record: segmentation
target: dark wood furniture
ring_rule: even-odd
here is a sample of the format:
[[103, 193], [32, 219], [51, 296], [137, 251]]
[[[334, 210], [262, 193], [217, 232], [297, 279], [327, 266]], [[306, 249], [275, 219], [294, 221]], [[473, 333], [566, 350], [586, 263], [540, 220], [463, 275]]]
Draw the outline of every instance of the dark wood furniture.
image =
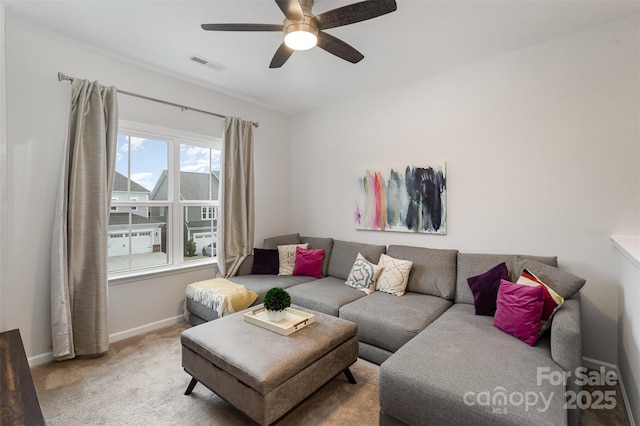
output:
[[28, 364], [19, 330], [16, 329], [0, 333], [0, 426], [13, 426], [26, 425], [31, 426], [46, 425], [44, 419], [33, 382], [30, 369]]

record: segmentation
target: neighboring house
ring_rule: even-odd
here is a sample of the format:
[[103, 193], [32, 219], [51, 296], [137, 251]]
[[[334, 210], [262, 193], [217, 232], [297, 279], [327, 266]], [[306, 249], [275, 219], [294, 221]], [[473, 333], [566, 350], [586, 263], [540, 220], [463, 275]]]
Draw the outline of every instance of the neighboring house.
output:
[[[115, 174], [111, 201], [149, 201], [149, 197], [150, 191], [134, 181], [129, 179], [120, 173], [116, 171]], [[135, 214], [146, 218], [149, 217], [149, 207], [119, 207], [111, 206], [111, 213], [131, 212]]]
[[[136, 214], [131, 214], [131, 224], [129, 224], [129, 213], [115, 213], [111, 212], [109, 220], [108, 233], [108, 257], [114, 256], [158, 252], [162, 250], [161, 246], [163, 230], [162, 230], [166, 223], [155, 219], [143, 217]], [[131, 251], [128, 250], [131, 244]]]
[[[216, 238], [218, 206], [187, 206], [184, 212], [184, 229], [185, 241], [193, 239], [196, 244], [196, 252], [201, 254], [202, 248], [214, 242]], [[219, 172], [205, 173], [187, 172], [181, 171], [180, 176], [180, 201], [199, 201], [218, 200], [219, 190]], [[149, 195], [149, 200], [168, 200], [168, 172], [163, 171], [154, 188]], [[164, 210], [157, 208], [151, 208], [151, 217], [160, 218], [164, 214]]]
[[[161, 251], [162, 229], [165, 225], [166, 221], [150, 218], [150, 209], [146, 207], [119, 207], [111, 206], [108, 230], [108, 257], [115, 256], [156, 252]], [[141, 185], [119, 173], [115, 171], [114, 184], [112, 194], [112, 201], [148, 201], [150, 192]], [[129, 221], [129, 213], [131, 213], [131, 225]]]

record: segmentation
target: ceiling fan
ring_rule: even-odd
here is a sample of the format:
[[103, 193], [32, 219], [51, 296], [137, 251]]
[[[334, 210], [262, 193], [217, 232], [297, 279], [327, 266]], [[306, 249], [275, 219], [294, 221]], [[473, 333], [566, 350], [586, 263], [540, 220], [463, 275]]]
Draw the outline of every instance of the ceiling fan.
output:
[[364, 55], [345, 42], [323, 31], [324, 30], [351, 24], [370, 19], [395, 11], [397, 7], [395, 0], [367, 0], [341, 7], [316, 15], [312, 13], [314, 0], [274, 0], [286, 17], [282, 24], [255, 24], [247, 23], [213, 24], [201, 24], [203, 30], [218, 31], [282, 31], [284, 35], [284, 40], [273, 57], [269, 68], [279, 68], [288, 60], [295, 50], [306, 50], [317, 46], [332, 54], [352, 63], [356, 63], [363, 59]]

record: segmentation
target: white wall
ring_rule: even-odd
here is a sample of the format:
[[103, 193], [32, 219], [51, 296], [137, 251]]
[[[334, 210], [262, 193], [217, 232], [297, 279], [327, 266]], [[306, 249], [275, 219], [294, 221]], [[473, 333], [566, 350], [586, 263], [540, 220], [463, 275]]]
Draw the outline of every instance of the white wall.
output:
[[[50, 310], [49, 306], [50, 244], [54, 205], [63, 152], [70, 94], [69, 82], [58, 82], [57, 75], [59, 71], [71, 76], [99, 81], [105, 85], [115, 85], [121, 89], [201, 109], [261, 122], [255, 133], [256, 241], [261, 241], [265, 236], [288, 229], [290, 222], [290, 192], [280, 190], [288, 186], [290, 171], [288, 152], [290, 140], [290, 119], [287, 115], [203, 88], [26, 32], [12, 26], [9, 19], [7, 26], [8, 178], [8, 271], [4, 273], [4, 295], [12, 302], [7, 304], [7, 326], [21, 329], [27, 356], [32, 357], [50, 352]], [[109, 296], [110, 309], [109, 334], [117, 336], [128, 335], [126, 331], [181, 315], [184, 287], [190, 282], [212, 276], [213, 268], [112, 286]], [[214, 117], [119, 95], [120, 118], [217, 136], [221, 135], [221, 120]]]
[[620, 283], [619, 300], [618, 304], [619, 310], [618, 333], [618, 359], [617, 363], [630, 414], [633, 418], [631, 424], [636, 424], [640, 419], [640, 312], [637, 308], [640, 304], [640, 237], [614, 237], [615, 246], [619, 249], [616, 253], [617, 270]]
[[[640, 205], [639, 148], [639, 21], [636, 17], [475, 63], [412, 84], [376, 92], [292, 117], [292, 213], [294, 228], [305, 234], [372, 243], [412, 245], [439, 248], [455, 248], [465, 252], [520, 253], [557, 256], [562, 267], [588, 280], [582, 293], [584, 356], [616, 364], [617, 288], [610, 234], [638, 234]], [[353, 230], [353, 187], [355, 170], [370, 167], [422, 164], [443, 160], [447, 162], [448, 232], [446, 236]]]

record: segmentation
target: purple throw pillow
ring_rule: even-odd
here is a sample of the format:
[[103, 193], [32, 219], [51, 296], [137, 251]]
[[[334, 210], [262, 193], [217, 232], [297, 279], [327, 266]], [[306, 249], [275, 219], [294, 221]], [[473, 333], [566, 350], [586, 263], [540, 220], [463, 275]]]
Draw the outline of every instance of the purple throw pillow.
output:
[[504, 280], [500, 284], [497, 300], [497, 307], [494, 318], [494, 326], [532, 346], [534, 346], [537, 340], [544, 303], [543, 288], [541, 285], [532, 286], [514, 283]]
[[277, 249], [260, 249], [256, 248], [254, 251], [254, 260], [252, 268], [252, 274], [269, 275], [278, 275], [279, 271], [279, 254]]
[[496, 310], [496, 300], [501, 280], [509, 280], [509, 275], [506, 263], [503, 262], [484, 273], [467, 279], [469, 286], [474, 296], [475, 314], [480, 315], [493, 316]]
[[293, 275], [311, 276], [317, 278], [322, 278], [322, 266], [325, 253], [325, 249], [305, 249], [301, 247], [296, 247], [296, 252], [295, 265], [293, 271]]

